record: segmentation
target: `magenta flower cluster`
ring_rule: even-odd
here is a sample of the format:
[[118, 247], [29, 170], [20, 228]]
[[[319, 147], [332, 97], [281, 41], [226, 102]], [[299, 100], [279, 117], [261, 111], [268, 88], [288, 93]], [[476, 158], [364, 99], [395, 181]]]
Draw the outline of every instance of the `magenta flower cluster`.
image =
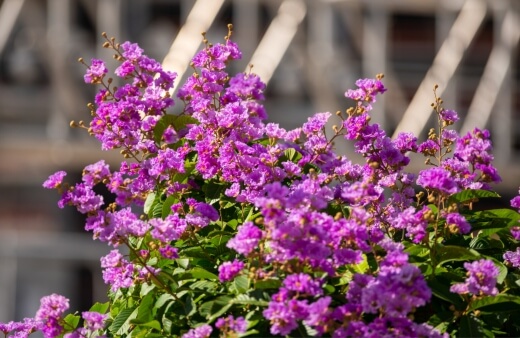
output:
[[[417, 310], [430, 302], [432, 293], [422, 272], [399, 241], [428, 246], [433, 223], [444, 237], [434, 237], [435, 245], [455, 234], [470, 234], [473, 225], [454, 206], [443, 205], [451, 195], [470, 189], [489, 189], [489, 184], [501, 180], [493, 165], [489, 132], [477, 129], [461, 137], [448, 127], [459, 119], [453, 110], [437, 109], [441, 130], [422, 143], [411, 133], [401, 133], [392, 140], [378, 124], [371, 123], [372, 103], [386, 90], [380, 78], [357, 80], [356, 88], [344, 94], [356, 104], [344, 113], [338, 113], [341, 122], [333, 128], [334, 134], [327, 139], [325, 131], [332, 114], [325, 112], [310, 117], [299, 129], [287, 130], [274, 123], [266, 123], [267, 115], [263, 104], [265, 84], [251, 71], [231, 76], [225, 71], [228, 63], [241, 57], [239, 47], [228, 38], [224, 44], [208, 44], [192, 60], [193, 73], [180, 88], [177, 97], [185, 105], [181, 113], [175, 116], [166, 111], [175, 104], [170, 92], [177, 74], [164, 71], [158, 62], [147, 57], [138, 45], [128, 42], [112, 46], [121, 65], [114, 72], [125, 84], [115, 89], [102, 60], [92, 60], [85, 76], [86, 83], [104, 83], [91, 106], [93, 118], [86, 130], [101, 142], [103, 149], [120, 149], [126, 160], [114, 171], [103, 160], [85, 167], [81, 182], [71, 186], [63, 182], [66, 172], [60, 171], [50, 176], [43, 187], [60, 191], [59, 207], [69, 205], [86, 215], [85, 229], [114, 249], [100, 260], [104, 279], [113, 294], [121, 295], [144, 285], [166, 290], [166, 297], [182, 302], [187, 286], [179, 297], [164, 284], [174, 280], [177, 289], [191, 274], [181, 274], [193, 264], [211, 265], [212, 273], [202, 274], [213, 281], [196, 287], [240, 291], [239, 278], [247, 278], [249, 284], [273, 283], [261, 314], [272, 335], [289, 335], [303, 326], [316, 334], [337, 337], [447, 337], [427, 324], [412, 319]], [[453, 293], [480, 296], [496, 296], [498, 268], [488, 259], [463, 264], [469, 274], [466, 280], [451, 287]], [[208, 323], [182, 331], [182, 337], [209, 337], [216, 328], [223, 337], [247, 333], [249, 317], [222, 312]], [[54, 295], [44, 299], [35, 320], [45, 324], [36, 327], [24, 326], [24, 330], [40, 330], [49, 338], [62, 333], [62, 316], [68, 305], [66, 299]], [[85, 336], [89, 332], [102, 332], [107, 316], [86, 311], [83, 315], [85, 327], [66, 334], [69, 338]], [[354, 141], [355, 150], [367, 161], [361, 165], [335, 153], [332, 145], [337, 137]], [[410, 153], [422, 153], [432, 165], [415, 175], [406, 171]], [[115, 195], [115, 203], [108, 205], [93, 188], [102, 183]], [[208, 234], [219, 233], [218, 240], [210, 243], [223, 256], [218, 256], [206, 248], [202, 237]], [[519, 250], [504, 254], [505, 261], [515, 267], [520, 266]], [[2, 324], [0, 332], [22, 331], [11, 324]], [[520, 198], [515, 198], [511, 204], [520, 210]], [[331, 294], [332, 281], [337, 284], [336, 294]], [[520, 240], [520, 227], [511, 234]], [[131, 252], [121, 252], [120, 246], [127, 246]], [[197, 258], [188, 264], [186, 257]], [[417, 185], [423, 192], [416, 196]]]
[[455, 293], [464, 294], [470, 293], [474, 295], [495, 295], [499, 292], [496, 287], [497, 277], [499, 273], [499, 268], [490, 260], [483, 259], [470, 263], [464, 263], [464, 266], [467, 271], [468, 278], [462, 283], [458, 283], [451, 286], [450, 291]]

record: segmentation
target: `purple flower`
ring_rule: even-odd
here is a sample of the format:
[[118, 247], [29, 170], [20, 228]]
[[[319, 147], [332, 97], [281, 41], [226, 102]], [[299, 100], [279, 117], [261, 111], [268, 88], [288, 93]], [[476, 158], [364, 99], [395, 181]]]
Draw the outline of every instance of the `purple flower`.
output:
[[313, 303], [309, 304], [308, 309], [308, 315], [303, 322], [309, 326], [317, 328], [319, 332], [324, 333], [326, 329], [327, 322], [329, 321], [331, 313], [329, 306], [332, 300], [329, 296], [325, 296], [327, 297], [320, 298]]
[[62, 319], [64, 313], [69, 307], [69, 300], [61, 295], [53, 294], [48, 296], [43, 297], [40, 301], [40, 307], [36, 313], [35, 319], [41, 321], [42, 324], [40, 328], [45, 338], [53, 338], [59, 336], [63, 330], [63, 328], [60, 323], [60, 319]]
[[452, 110], [442, 109], [439, 115], [441, 119], [447, 123], [447, 125], [450, 125], [458, 121], [459, 119], [457, 112], [456, 112]]
[[446, 215], [446, 223], [449, 229], [456, 233], [468, 234], [471, 230], [471, 226], [466, 220], [463, 216], [458, 213], [450, 213]]
[[84, 80], [85, 82], [90, 84], [90, 83], [94, 84], [95, 83], [101, 83], [101, 81], [104, 76], [108, 71], [105, 65], [104, 61], [97, 59], [92, 59], [91, 61], [91, 65], [87, 70], [85, 75], [84, 76]]
[[448, 143], [450, 144], [456, 141], [458, 137], [458, 134], [456, 130], [448, 129], [443, 129], [442, 132], [442, 138], [446, 145], [446, 142], [450, 142]]
[[168, 243], [174, 240], [179, 239], [182, 234], [187, 227], [186, 220], [180, 218], [178, 214], [169, 214], [164, 220], [160, 218], [154, 218], [148, 221], [152, 228], [150, 233], [152, 237], [164, 243]]
[[287, 335], [299, 326], [297, 320], [304, 316], [298, 315], [302, 312], [305, 312], [306, 306], [305, 302], [292, 300], [286, 304], [285, 302], [271, 301], [268, 306], [263, 312], [263, 316], [270, 321], [271, 325], [270, 332], [274, 335]]
[[434, 156], [440, 149], [440, 148], [437, 142], [429, 139], [425, 141], [419, 145], [417, 151], [427, 156]]
[[97, 312], [82, 312], [82, 316], [84, 320], [86, 329], [92, 331], [98, 330], [103, 328], [104, 326], [104, 322], [107, 316], [106, 314], [102, 314]]
[[110, 173], [109, 166], [103, 159], [93, 164], [88, 165], [83, 169], [82, 178], [85, 183], [90, 186], [93, 186], [102, 181], [110, 177]]
[[221, 331], [227, 333], [226, 337], [231, 333], [245, 333], [247, 329], [247, 322], [244, 317], [240, 317], [234, 318], [232, 314], [225, 318], [220, 318], [216, 321], [215, 326]]
[[359, 101], [376, 102], [375, 98], [376, 94], [380, 94], [385, 93], [386, 89], [383, 84], [380, 80], [372, 79], [358, 79], [355, 84], [360, 88], [356, 90], [348, 90], [345, 94], [346, 97], [354, 100]]
[[498, 292], [496, 286], [499, 269], [491, 260], [483, 259], [471, 263], [467, 262], [463, 264], [467, 272], [468, 277], [467, 277], [464, 283], [453, 284], [450, 289], [450, 292], [462, 294], [470, 293], [477, 296], [488, 295], [495, 296]]
[[66, 205], [71, 205], [76, 207], [79, 212], [85, 214], [99, 210], [103, 204], [103, 198], [101, 195], [97, 195], [93, 190], [93, 187], [84, 183], [78, 183], [74, 188], [67, 191], [63, 194], [61, 198], [58, 202], [58, 206], [62, 208]]
[[325, 112], [327, 113], [318, 113], [311, 117], [309, 117], [307, 122], [303, 124], [302, 129], [303, 132], [307, 135], [315, 134], [317, 133], [321, 133], [331, 115], [329, 112]]
[[510, 202], [512, 207], [519, 209], [520, 209], [520, 196], [515, 196]]
[[119, 67], [118, 66], [114, 72], [117, 76], [124, 78], [130, 75], [135, 69], [135, 65], [129, 60], [125, 60]]
[[239, 274], [244, 267], [244, 263], [240, 261], [236, 260], [232, 261], [230, 261], [222, 263], [219, 267], [219, 281], [224, 282], [232, 280]]
[[172, 144], [178, 141], [179, 139], [178, 135], [174, 128], [172, 126], [168, 126], [165, 130], [162, 137], [166, 144]]
[[20, 322], [11, 321], [7, 323], [0, 323], [0, 332], [4, 333], [5, 337], [20, 338], [27, 338], [32, 333], [38, 331], [36, 330], [41, 330], [43, 323], [37, 319], [31, 318], [24, 318], [24, 320]]
[[510, 232], [514, 239], [518, 241], [519, 239], [520, 241], [520, 226], [513, 226], [512, 228], [511, 226]]
[[210, 325], [206, 324], [203, 325], [198, 327], [190, 330], [186, 333], [182, 335], [182, 338], [206, 338], [210, 337], [211, 334], [213, 329]]
[[142, 55], [144, 50], [140, 48], [137, 43], [132, 43], [128, 41], [127, 41], [123, 43], [122, 42], [121, 47], [123, 50], [122, 54], [124, 58], [131, 60], [135, 60], [139, 59]]
[[164, 258], [173, 259], [177, 258], [179, 257], [178, 253], [178, 249], [173, 247], [169, 245], [166, 245], [159, 248], [159, 252]]
[[103, 269], [103, 278], [106, 284], [111, 284], [111, 289], [114, 293], [120, 288], [126, 288], [131, 287], [134, 283], [134, 266], [123, 258], [122, 254], [116, 250], [112, 250], [108, 255], [101, 257], [101, 266]]
[[505, 262], [513, 267], [518, 268], [520, 268], [520, 247], [517, 247], [516, 251], [506, 251], [506, 252], [503, 256]]
[[283, 283], [284, 287], [288, 290], [303, 294], [311, 295], [312, 296], [321, 295], [323, 292], [321, 288], [321, 283], [317, 281], [312, 279], [308, 274], [301, 273], [297, 274], [292, 274], [286, 277]]
[[436, 167], [428, 169], [424, 170], [421, 170], [418, 175], [417, 184], [427, 189], [437, 190], [441, 193], [449, 194], [450, 195], [456, 193], [458, 190], [457, 184], [453, 179], [450, 172], [445, 169]]
[[273, 123], [270, 123], [266, 124], [265, 129], [266, 136], [270, 138], [283, 139], [287, 133], [285, 129], [280, 127], [279, 124]]
[[400, 132], [397, 136], [395, 140], [393, 142], [396, 147], [402, 152], [415, 151], [413, 152], [417, 151], [418, 146], [417, 143], [417, 137], [412, 134], [413, 133], [404, 132]]
[[49, 178], [43, 183], [43, 187], [47, 188], [48, 189], [53, 189], [58, 188], [61, 186], [63, 179], [67, 174], [65, 171], [59, 171], [49, 176]]
[[228, 247], [233, 249], [239, 253], [246, 256], [250, 253], [257, 247], [259, 242], [264, 236], [263, 231], [258, 228], [251, 222], [247, 222], [237, 228], [237, 232], [236, 236], [228, 241], [227, 246]]

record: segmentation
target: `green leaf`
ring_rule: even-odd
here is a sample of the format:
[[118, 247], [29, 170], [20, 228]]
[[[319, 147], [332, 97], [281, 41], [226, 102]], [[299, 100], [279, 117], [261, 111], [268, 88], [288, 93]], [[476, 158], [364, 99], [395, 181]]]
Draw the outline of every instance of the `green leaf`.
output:
[[290, 161], [295, 163], [301, 159], [302, 158], [302, 154], [295, 149], [293, 148], [289, 148], [284, 151], [284, 153], [285, 157]]
[[437, 245], [436, 256], [435, 258], [438, 265], [441, 265], [447, 262], [454, 261], [465, 261], [479, 259], [480, 255], [477, 251], [463, 247], [452, 245], [447, 245], [445, 246]]
[[158, 298], [155, 303], [154, 308], [158, 309], [162, 307], [168, 302], [174, 301], [176, 299], [171, 295], [166, 293], [162, 293]]
[[222, 315], [226, 313], [226, 311], [234, 304], [229, 303], [225, 305], [217, 311], [209, 316], [208, 321], [211, 322], [222, 316]]
[[520, 220], [520, 215], [517, 211], [509, 209], [491, 209], [493, 210], [478, 211], [470, 214], [471, 218], [470, 219], [466, 218], [472, 223], [472, 230], [481, 230], [481, 235], [485, 236], [489, 236], [499, 231], [504, 228], [509, 228], [518, 225], [518, 221]]
[[[155, 320], [153, 320], [146, 323], [142, 323], [138, 325], [141, 326], [152, 328], [157, 330], [160, 331], [162, 330], [162, 327], [159, 321]], [[147, 337], [149, 337], [148, 334]]]
[[171, 206], [174, 204], [178, 202], [178, 198], [176, 196], [172, 195], [171, 195], [166, 198], [162, 205], [162, 215], [161, 215], [163, 219], [170, 215], [172, 211], [171, 210]]
[[216, 291], [218, 287], [218, 283], [212, 281], [204, 280], [200, 280], [191, 284], [191, 288], [195, 290], [195, 289], [199, 289], [207, 291], [212, 293]]
[[186, 271], [185, 273], [181, 275], [180, 280], [189, 279], [204, 279], [217, 280], [218, 276], [200, 267], [195, 267], [191, 269]]
[[219, 199], [224, 192], [227, 188], [226, 184], [219, 183], [215, 181], [210, 181], [208, 182], [202, 186], [202, 191], [203, 191], [206, 198], [211, 199]]
[[502, 284], [507, 276], [508, 272], [508, 269], [503, 263], [496, 259], [492, 257], [486, 257], [490, 259], [494, 262], [494, 263], [499, 269], [499, 274], [497, 277], [497, 282], [498, 284]]
[[207, 319], [211, 321], [210, 319], [214, 318], [215, 319], [219, 317], [229, 309], [233, 305], [231, 302], [232, 298], [228, 296], [222, 296], [213, 300], [203, 303], [199, 308], [199, 313]]
[[245, 293], [249, 290], [249, 286], [250, 282], [247, 276], [248, 275], [240, 275], [236, 277], [235, 278], [233, 281], [234, 286], [235, 286], [238, 293]]
[[91, 312], [97, 312], [103, 314], [105, 314], [109, 308], [110, 304], [109, 302], [101, 303], [97, 302], [88, 310]]
[[135, 320], [135, 321], [140, 322], [147, 322], [153, 320], [152, 313], [154, 302], [154, 293], [148, 293], [142, 299], [137, 309], [137, 314]]
[[80, 320], [80, 316], [79, 315], [69, 314], [63, 319], [66, 324], [68, 330], [69, 328], [73, 329], [77, 328], [78, 325]]
[[281, 285], [281, 281], [278, 279], [270, 278], [272, 279], [267, 279], [256, 281], [254, 287], [256, 289], [278, 289]]
[[137, 308], [125, 308], [118, 313], [109, 329], [109, 331], [113, 333], [115, 335], [119, 335], [125, 332], [125, 327], [126, 327], [132, 318], [133, 320], [137, 314]]
[[484, 332], [483, 323], [477, 318], [472, 315], [466, 315], [461, 317], [459, 336], [462, 337], [484, 337]]
[[512, 312], [510, 311], [520, 312], [520, 298], [519, 296], [504, 294], [500, 294], [495, 296], [489, 296], [479, 299], [472, 301], [469, 307], [469, 310], [472, 311], [479, 309], [480, 311], [493, 312]]
[[504, 244], [499, 240], [488, 237], [481, 234], [471, 240], [469, 247], [476, 250], [498, 249], [502, 249], [504, 248]]
[[157, 143], [161, 143], [164, 132], [168, 126], [172, 126], [176, 132], [178, 132], [185, 128], [189, 124], [198, 124], [198, 120], [190, 116], [186, 115], [179, 115], [165, 114], [158, 120], [154, 129], [154, 138]]
[[464, 203], [469, 202], [483, 198], [500, 198], [499, 194], [495, 192], [487, 190], [474, 190], [468, 189], [452, 195], [449, 198], [448, 204], [457, 203]]
[[162, 201], [159, 199], [157, 199], [156, 203], [153, 205], [149, 214], [149, 217], [152, 218], [162, 218], [163, 210], [163, 201]]
[[432, 279], [427, 281], [428, 285], [432, 291], [433, 295], [448, 302], [453, 305], [458, 309], [464, 309], [464, 303], [459, 295], [455, 294], [450, 291], [450, 287], [448, 284], [441, 282], [436, 279]]
[[358, 273], [363, 274], [369, 269], [369, 265], [368, 263], [367, 256], [364, 254], [362, 254], [363, 258], [363, 261], [359, 263], [354, 265], [350, 265], [350, 266], [353, 271], [354, 272]]
[[232, 300], [232, 304], [247, 305], [252, 305], [267, 306], [268, 302], [264, 300], [260, 300], [252, 297], [246, 294], [239, 294], [237, 297]]
[[155, 200], [156, 196], [155, 192], [150, 192], [147, 197], [144, 204], [144, 210], [143, 210], [145, 214], [149, 214], [150, 211]]
[[303, 323], [304, 329], [305, 327], [306, 335], [309, 337], [314, 337], [318, 335], [318, 331]]

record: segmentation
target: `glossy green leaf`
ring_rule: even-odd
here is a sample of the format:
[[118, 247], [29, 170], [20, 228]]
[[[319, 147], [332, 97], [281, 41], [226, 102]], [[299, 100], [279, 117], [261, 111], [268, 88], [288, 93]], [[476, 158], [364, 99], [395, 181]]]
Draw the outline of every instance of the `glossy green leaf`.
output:
[[169, 302], [175, 301], [175, 299], [172, 295], [167, 293], [162, 293], [157, 299], [155, 303], [154, 308], [156, 308], [157, 309], [162, 307]]
[[474, 190], [468, 189], [457, 193], [450, 196], [448, 204], [457, 203], [464, 203], [480, 199], [481, 198], [500, 198], [499, 194], [495, 192], [487, 190]]
[[202, 186], [202, 191], [203, 191], [206, 198], [211, 199], [217, 199], [221, 197], [224, 193], [228, 186], [225, 184], [213, 181], [209, 181], [211, 182], [208, 182]]
[[435, 259], [438, 265], [441, 265], [447, 262], [454, 261], [463, 261], [479, 259], [480, 255], [477, 251], [463, 247], [459, 246], [450, 245], [442, 246], [437, 246], [436, 255]]
[[122, 310], [118, 313], [118, 314], [114, 319], [114, 320], [109, 328], [109, 331], [116, 335], [120, 335], [125, 332], [125, 327], [127, 327], [131, 319], [135, 318], [137, 314], [137, 308], [126, 308]]
[[224, 313], [232, 306], [231, 302], [232, 298], [228, 296], [222, 296], [213, 300], [206, 302], [199, 306], [199, 313], [206, 318], [209, 319], [213, 317], [218, 318], [219, 315]]
[[248, 275], [238, 275], [233, 281], [233, 283], [238, 293], [246, 293], [249, 289], [249, 280], [247, 276]]
[[[139, 324], [139, 326], [152, 328], [157, 330], [160, 331], [162, 330], [162, 327], [159, 321], [155, 320], [153, 320], [148, 322]], [[146, 336], [149, 337], [149, 335]]]
[[143, 210], [145, 214], [149, 214], [150, 210], [151, 210], [156, 198], [156, 193], [154, 192], [150, 192], [152, 193], [149, 193], [145, 201]]
[[463, 301], [459, 295], [451, 292], [450, 287], [447, 283], [441, 282], [436, 279], [432, 279], [427, 281], [428, 285], [432, 291], [434, 296], [444, 300], [453, 305], [458, 309], [463, 309], [465, 305]]
[[154, 138], [157, 143], [159, 143], [162, 141], [162, 137], [164, 132], [168, 126], [173, 126], [174, 130], [178, 132], [185, 128], [189, 124], [197, 124], [198, 120], [190, 116], [186, 115], [178, 115], [166, 114], [161, 117], [157, 122], [154, 128]]
[[459, 335], [459, 337], [485, 337], [484, 332], [483, 323], [477, 318], [472, 315], [465, 315], [461, 317]]
[[481, 235], [489, 236], [495, 233], [504, 228], [509, 228], [518, 225], [518, 221], [520, 220], [520, 215], [517, 211], [510, 209], [493, 209], [491, 210], [479, 211], [471, 213], [470, 218], [472, 225], [472, 230], [481, 230]]
[[108, 311], [110, 304], [109, 302], [101, 303], [97, 302], [88, 310], [92, 312], [97, 312], [103, 314], [104, 314]]
[[232, 304], [248, 305], [252, 305], [267, 306], [268, 302], [264, 300], [257, 299], [245, 294], [240, 294], [230, 302], [234, 303]]
[[354, 264], [350, 266], [354, 272], [362, 274], [366, 272], [369, 268], [367, 257], [364, 253], [363, 255], [362, 253], [363, 261], [357, 264]]
[[255, 289], [278, 289], [281, 285], [281, 281], [278, 279], [271, 278], [271, 279], [260, 280], [255, 282], [255, 286], [254, 284]]
[[77, 328], [78, 325], [80, 320], [80, 316], [79, 315], [69, 314], [68, 313], [63, 320], [67, 325], [66, 324], [68, 330], [68, 328], [74, 329]]
[[155, 297], [154, 293], [148, 293], [147, 295], [142, 298], [140, 303], [137, 309], [137, 315], [135, 319], [136, 321], [141, 322], [147, 322], [152, 320], [153, 319], [152, 315], [152, 311], [154, 306], [155, 301], [154, 299]]
[[508, 312], [515, 311], [520, 313], [520, 298], [519, 296], [504, 294], [500, 294], [495, 296], [489, 296], [479, 299], [472, 301], [469, 307], [469, 310], [472, 311], [476, 310], [492, 312]]
[[188, 270], [183, 273], [179, 278], [179, 280], [194, 279], [202, 279], [217, 280], [218, 276], [200, 267], [195, 267], [193, 268]]

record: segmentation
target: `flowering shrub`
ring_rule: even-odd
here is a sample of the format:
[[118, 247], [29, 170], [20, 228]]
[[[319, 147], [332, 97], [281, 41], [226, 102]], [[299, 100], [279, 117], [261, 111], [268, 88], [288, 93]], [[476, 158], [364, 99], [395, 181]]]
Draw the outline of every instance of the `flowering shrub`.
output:
[[[344, 112], [337, 112], [342, 122], [329, 139], [324, 132], [330, 113], [317, 113], [296, 130], [285, 130], [275, 123], [264, 123], [267, 115], [262, 104], [264, 83], [250, 71], [232, 76], [225, 71], [228, 63], [242, 56], [238, 46], [230, 40], [231, 31], [223, 44], [206, 44], [192, 60], [193, 73], [179, 90], [178, 99], [183, 106], [181, 114], [166, 113], [175, 102], [170, 94], [176, 74], [163, 70], [158, 62], [147, 57], [136, 44], [108, 39], [104, 46], [113, 49], [121, 63], [114, 73], [126, 82], [115, 88], [103, 61], [94, 59], [87, 67], [85, 82], [102, 86], [90, 107], [92, 121], [72, 124], [84, 128], [101, 142], [102, 149], [119, 149], [126, 160], [114, 171], [103, 160], [84, 168], [82, 181], [71, 186], [64, 182], [65, 171], [50, 176], [43, 186], [60, 192], [59, 207], [72, 206], [87, 216], [85, 229], [114, 249], [101, 260], [104, 280], [110, 287], [108, 303], [94, 305], [88, 312], [67, 314], [69, 300], [56, 294], [43, 298], [35, 318], [0, 325], [5, 336], [21, 337], [39, 329], [45, 337], [195, 337], [284, 336], [383, 337], [519, 336], [520, 287], [520, 214], [512, 209], [483, 210], [477, 200], [500, 197], [489, 186], [501, 179], [492, 164], [490, 133], [479, 129], [460, 137], [450, 126], [459, 119], [454, 111], [443, 108], [441, 99], [436, 96], [433, 105], [439, 123], [422, 143], [411, 133], [401, 133], [393, 140], [376, 124], [371, 124], [369, 115], [377, 96], [386, 91], [381, 78], [357, 80], [355, 89], [344, 94], [356, 104]], [[341, 137], [354, 142], [355, 150], [367, 160], [357, 164], [334, 152], [333, 141]], [[406, 171], [410, 153], [423, 153], [429, 167], [415, 175]], [[104, 184], [115, 197], [115, 203], [108, 204], [93, 189]], [[520, 209], [520, 195], [511, 201], [513, 208]]]

